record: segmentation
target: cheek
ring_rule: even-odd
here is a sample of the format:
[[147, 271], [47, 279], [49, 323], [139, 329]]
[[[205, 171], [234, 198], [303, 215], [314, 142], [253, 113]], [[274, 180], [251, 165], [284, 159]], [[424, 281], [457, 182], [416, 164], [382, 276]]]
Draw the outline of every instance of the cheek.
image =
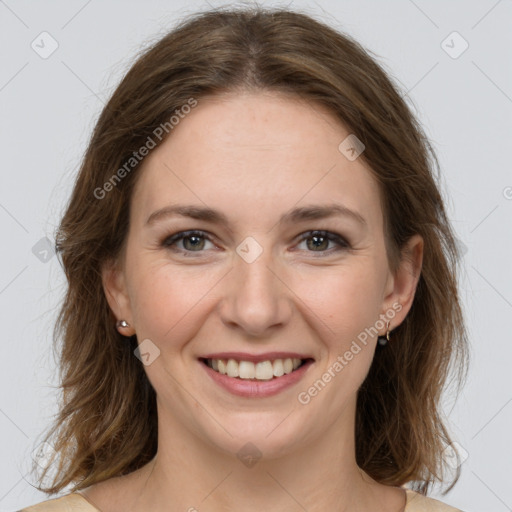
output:
[[185, 336], [190, 337], [193, 331], [199, 328], [197, 317], [208, 305], [215, 295], [215, 286], [221, 276], [220, 273], [198, 271], [199, 267], [170, 265], [168, 261], [156, 260], [149, 255], [138, 259], [128, 270], [131, 274], [130, 298], [134, 319], [140, 335], [163, 342], [169, 339], [179, 339]]
[[373, 325], [378, 318], [382, 298], [379, 294], [381, 286], [377, 267], [365, 258], [355, 264], [340, 265], [331, 269], [312, 268], [307, 272], [302, 274], [295, 286], [298, 295], [306, 305], [324, 325], [324, 331], [332, 343], [338, 344], [349, 341], [367, 327]]

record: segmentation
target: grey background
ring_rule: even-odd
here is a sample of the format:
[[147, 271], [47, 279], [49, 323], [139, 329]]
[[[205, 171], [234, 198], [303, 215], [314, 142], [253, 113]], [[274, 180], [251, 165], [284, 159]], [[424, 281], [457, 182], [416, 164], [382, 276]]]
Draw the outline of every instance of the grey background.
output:
[[[468, 456], [462, 465], [462, 479], [443, 500], [468, 512], [512, 510], [512, 451], [509, 432], [512, 421], [511, 343], [512, 293], [512, 175], [509, 155], [512, 129], [512, 2], [508, 0], [456, 1], [396, 0], [386, 2], [320, 0], [316, 2], [259, 2], [263, 5], [286, 5], [297, 7], [350, 34], [379, 56], [379, 62], [395, 77], [436, 147], [443, 172], [443, 190], [453, 225], [465, 250], [461, 287], [472, 347], [472, 362], [467, 384], [455, 405], [453, 392], [446, 393], [445, 408], [454, 437]], [[28, 472], [32, 454], [57, 408], [57, 375], [51, 347], [52, 327], [65, 284], [58, 261], [45, 246], [44, 237], [52, 238], [88, 138], [101, 107], [142, 46], [158, 38], [181, 17], [190, 12], [224, 4], [218, 2], [78, 0], [37, 2], [0, 0], [0, 139], [1, 143], [0, 182], [0, 302], [3, 356], [0, 360], [0, 511], [11, 511], [47, 498], [32, 488]], [[51, 40], [39, 35], [46, 30], [59, 46], [46, 60], [33, 50], [31, 42], [50, 50]], [[470, 46], [460, 55], [465, 40]]]

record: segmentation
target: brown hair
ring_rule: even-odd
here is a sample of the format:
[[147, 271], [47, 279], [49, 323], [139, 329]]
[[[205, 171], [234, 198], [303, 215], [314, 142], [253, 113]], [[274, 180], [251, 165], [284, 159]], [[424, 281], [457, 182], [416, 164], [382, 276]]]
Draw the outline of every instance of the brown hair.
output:
[[102, 287], [101, 268], [105, 262], [117, 259], [127, 236], [130, 201], [140, 165], [136, 165], [104, 193], [98, 193], [120, 168], [157, 132], [181, 106], [206, 96], [230, 91], [265, 90], [289, 94], [325, 106], [366, 146], [363, 157], [380, 185], [389, 263], [396, 270], [402, 246], [417, 233], [425, 239], [423, 264], [411, 310], [401, 325], [393, 331], [393, 341], [377, 352], [358, 397], [356, 425], [356, 455], [359, 466], [377, 481], [394, 486], [413, 481], [415, 489], [425, 493], [431, 483], [444, 478], [442, 450], [451, 440], [441, 418], [440, 397], [451, 368], [466, 368], [466, 333], [457, 288], [458, 247], [438, 188], [439, 167], [431, 145], [387, 74], [357, 42], [307, 15], [286, 10], [255, 8], [210, 11], [193, 15], [144, 52], [127, 73], [99, 117], [86, 152], [71, 197], [56, 236], [56, 245], [69, 285], [55, 328], [55, 338], [63, 338], [59, 349], [62, 398], [58, 416], [45, 438], [55, 449], [55, 459], [59, 462], [51, 485], [37, 487], [50, 495], [73, 483], [73, 491], [136, 470], [151, 460], [157, 451], [156, 395], [138, 358], [132, 352], [138, 345], [135, 336], [127, 340], [118, 333]]

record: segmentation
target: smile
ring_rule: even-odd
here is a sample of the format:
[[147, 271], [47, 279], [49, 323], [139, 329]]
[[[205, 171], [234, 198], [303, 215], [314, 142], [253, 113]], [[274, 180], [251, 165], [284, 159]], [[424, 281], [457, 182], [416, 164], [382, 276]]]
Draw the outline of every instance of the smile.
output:
[[286, 359], [264, 360], [256, 363], [244, 360], [238, 361], [234, 359], [207, 359], [202, 361], [215, 371], [223, 375], [233, 378], [237, 378], [245, 380], [250, 380], [252, 379], [265, 381], [280, 377], [284, 375], [289, 374], [300, 367], [305, 361], [298, 358], [286, 358]]
[[269, 356], [264, 357], [259, 356], [253, 357], [254, 361], [250, 361], [241, 357], [237, 359], [232, 356], [219, 357], [215, 357], [198, 358], [200, 365], [211, 380], [222, 389], [233, 395], [248, 398], [263, 398], [272, 396], [291, 388], [299, 382], [314, 363], [314, 358], [281, 357]]

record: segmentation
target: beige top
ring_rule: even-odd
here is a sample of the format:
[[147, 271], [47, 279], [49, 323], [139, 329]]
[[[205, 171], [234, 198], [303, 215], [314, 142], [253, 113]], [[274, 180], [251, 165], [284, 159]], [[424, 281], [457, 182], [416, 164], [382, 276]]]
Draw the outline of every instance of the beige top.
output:
[[[71, 493], [59, 498], [51, 499], [23, 509], [17, 512], [101, 512], [87, 501], [83, 496], [78, 493]], [[463, 512], [457, 509], [430, 498], [425, 497], [411, 490], [406, 490], [407, 502], [405, 512]]]

